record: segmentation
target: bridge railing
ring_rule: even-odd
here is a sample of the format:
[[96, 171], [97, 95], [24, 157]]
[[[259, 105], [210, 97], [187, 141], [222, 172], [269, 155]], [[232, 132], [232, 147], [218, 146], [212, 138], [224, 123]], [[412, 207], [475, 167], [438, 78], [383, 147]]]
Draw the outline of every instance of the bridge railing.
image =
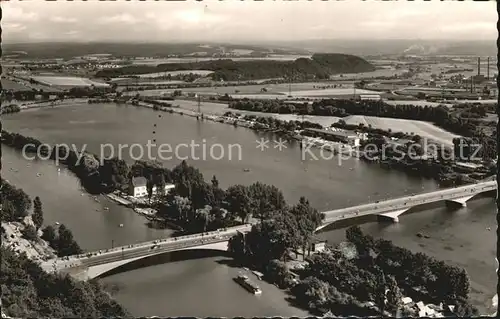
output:
[[146, 242], [116, 247], [109, 249], [102, 250], [97, 252], [89, 252], [69, 257], [75, 257], [78, 259], [84, 259], [89, 258], [93, 256], [106, 253], [119, 252], [126, 249], [137, 248], [151, 246], [157, 244], [162, 244], [180, 242], [190, 239], [208, 237], [233, 230], [245, 229], [251, 227], [251, 224], [244, 224], [220, 229], [213, 231], [203, 233], [199, 233], [181, 236], [162, 239], [158, 239]]
[[[489, 181], [487, 182], [481, 182], [457, 187], [438, 190], [431, 192], [416, 194], [387, 200], [377, 203], [364, 204], [351, 207], [342, 208], [325, 212], [326, 215], [334, 214], [335, 215], [327, 218], [328, 220], [337, 219], [342, 219], [345, 215], [336, 215], [345, 212], [348, 216], [355, 212], [362, 215], [367, 211], [372, 211], [380, 206], [385, 206], [389, 208], [396, 206], [399, 208], [405, 205], [395, 203], [405, 198], [409, 200], [418, 200], [429, 201], [437, 198], [439, 199], [447, 195], [458, 195], [462, 191], [466, 192], [470, 190], [474, 191], [478, 193], [490, 190], [496, 189], [497, 187], [496, 181]], [[394, 201], [394, 205], [386, 205], [390, 203]]]

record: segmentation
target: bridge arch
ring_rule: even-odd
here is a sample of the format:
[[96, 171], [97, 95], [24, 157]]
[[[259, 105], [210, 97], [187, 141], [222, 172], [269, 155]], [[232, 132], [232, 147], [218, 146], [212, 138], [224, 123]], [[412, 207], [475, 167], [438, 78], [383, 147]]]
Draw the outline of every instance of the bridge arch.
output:
[[227, 252], [228, 245], [228, 241], [222, 241], [224, 242], [219, 242], [196, 246], [176, 249], [168, 250], [164, 250], [152, 251], [151, 253], [141, 256], [124, 259], [122, 259], [104, 264], [87, 267], [78, 273], [73, 276], [77, 278], [83, 280], [87, 280], [96, 278], [104, 276], [112, 272], [117, 269], [128, 265], [134, 262], [157, 256], [169, 254], [186, 251], [198, 251], [203, 250], [208, 251], [223, 252]]

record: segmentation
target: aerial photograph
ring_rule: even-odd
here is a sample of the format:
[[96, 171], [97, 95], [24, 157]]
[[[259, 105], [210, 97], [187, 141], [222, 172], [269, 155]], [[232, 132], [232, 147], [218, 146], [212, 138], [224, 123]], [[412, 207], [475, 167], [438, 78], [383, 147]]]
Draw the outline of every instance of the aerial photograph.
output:
[[50, 1], [1, 1], [1, 272], [1, 318], [268, 317], [462, 317], [497, 315], [497, 226], [498, 18], [496, 2], [416, 1]]

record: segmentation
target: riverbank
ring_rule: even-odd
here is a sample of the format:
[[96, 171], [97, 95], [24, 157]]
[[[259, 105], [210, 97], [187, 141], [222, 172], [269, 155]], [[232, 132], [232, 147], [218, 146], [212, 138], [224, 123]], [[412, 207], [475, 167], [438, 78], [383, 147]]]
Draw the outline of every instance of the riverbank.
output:
[[[200, 141], [204, 138], [215, 138], [218, 143], [231, 143], [235, 141], [248, 146], [241, 161], [193, 161], [207, 177], [216, 174], [223, 187], [239, 183], [249, 184], [256, 180], [275, 185], [282, 189], [287, 200], [294, 203], [301, 195], [310, 198], [313, 205], [323, 211], [379, 200], [435, 189], [435, 183], [431, 180], [410, 177], [394, 170], [383, 170], [356, 160], [345, 161], [342, 168], [330, 161], [301, 161], [297, 143], [280, 152], [272, 149], [262, 152], [254, 147], [255, 139], [262, 137], [273, 139], [274, 136], [205, 121], [198, 122], [189, 117], [165, 116], [158, 120], [158, 113], [146, 109], [105, 105], [91, 105], [63, 110], [45, 110], [42, 118], [37, 111], [10, 115], [3, 122], [8, 131], [22, 132], [22, 128], [29, 127], [31, 135], [50, 142], [87, 144], [90, 151], [97, 153], [104, 135], [111, 144], [128, 143], [134, 138], [140, 141], [152, 138], [146, 128], [157, 122], [156, 134], [158, 143], [169, 143], [173, 145], [191, 140]], [[259, 316], [308, 316], [297, 310], [290, 308], [280, 290], [273, 286], [262, 285], [266, 296], [259, 299], [234, 284], [231, 269], [218, 263], [220, 257], [167, 263], [111, 276], [102, 280], [117, 284], [121, 290], [113, 295], [137, 316], [166, 313], [170, 315]], [[103, 197], [96, 203], [91, 196], [81, 196], [82, 190], [77, 178], [61, 166], [61, 173], [51, 161], [28, 161], [17, 151], [6, 147], [2, 159], [20, 172], [4, 170], [5, 178], [43, 198], [47, 222], [59, 221], [69, 226], [84, 249], [94, 251], [111, 247], [113, 239], [116, 247], [170, 236], [168, 231], [145, 227], [144, 218], [130, 210]], [[488, 227], [494, 228], [494, 203], [489, 201], [470, 201], [467, 207], [453, 212], [437, 209], [402, 216], [399, 224], [366, 224], [363, 229], [378, 238], [390, 239], [399, 246], [418, 252], [423, 252], [466, 268], [473, 281], [472, 289], [478, 305], [495, 294], [492, 284], [496, 279], [494, 259], [494, 232], [484, 230]], [[332, 243], [343, 241], [343, 231], [321, 233]], [[418, 231], [431, 235], [431, 239], [422, 239], [415, 236]], [[103, 211], [102, 206], [110, 207], [110, 211]], [[38, 171], [44, 178], [35, 178]], [[138, 297], [145, 303], [137, 304]], [[79, 120], [79, 126], [70, 123]], [[244, 172], [243, 168], [249, 168], [251, 172]], [[175, 165], [167, 163], [166, 168]]]
[[85, 98], [75, 98], [73, 99], [63, 99], [65, 100], [58, 99], [49, 101], [39, 102], [35, 102], [27, 103], [19, 105], [21, 109], [21, 111], [25, 110], [43, 108], [51, 107], [52, 108], [69, 106], [81, 104], [87, 104], [89, 99]]

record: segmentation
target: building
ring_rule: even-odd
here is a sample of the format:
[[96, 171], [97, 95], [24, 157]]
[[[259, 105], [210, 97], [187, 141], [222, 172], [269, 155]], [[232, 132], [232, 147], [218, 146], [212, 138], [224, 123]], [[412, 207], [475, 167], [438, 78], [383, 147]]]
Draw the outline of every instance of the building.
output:
[[140, 197], [147, 196], [147, 182], [146, 178], [142, 177], [133, 177], [131, 180], [129, 187], [129, 195], [135, 197]]
[[360, 145], [360, 137], [355, 132], [345, 131], [341, 131], [325, 130], [312, 128], [308, 128], [304, 130], [305, 135], [322, 138], [326, 140], [343, 143], [351, 146], [355, 147]]
[[[129, 187], [129, 195], [134, 197], [137, 198], [148, 196], [147, 185], [147, 179], [141, 176], [139, 177], [133, 177], [130, 182]], [[166, 184], [164, 190], [165, 193], [168, 193], [171, 189], [175, 188], [175, 184]], [[152, 194], [154, 195], [157, 191], [157, 187], [153, 185]]]
[[311, 251], [315, 253], [324, 251], [326, 248], [326, 241], [316, 240], [312, 243], [312, 247]]

